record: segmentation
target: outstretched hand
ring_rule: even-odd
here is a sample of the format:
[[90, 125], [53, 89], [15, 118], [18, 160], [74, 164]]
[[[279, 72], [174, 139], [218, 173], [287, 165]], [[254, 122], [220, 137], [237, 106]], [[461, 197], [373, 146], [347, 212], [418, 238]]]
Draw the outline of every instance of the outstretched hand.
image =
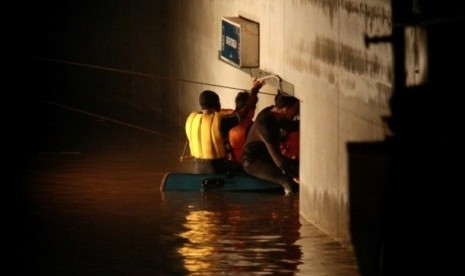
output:
[[257, 90], [261, 88], [265, 84], [264, 80], [260, 80], [255, 77], [253, 81], [253, 89], [257, 89]]

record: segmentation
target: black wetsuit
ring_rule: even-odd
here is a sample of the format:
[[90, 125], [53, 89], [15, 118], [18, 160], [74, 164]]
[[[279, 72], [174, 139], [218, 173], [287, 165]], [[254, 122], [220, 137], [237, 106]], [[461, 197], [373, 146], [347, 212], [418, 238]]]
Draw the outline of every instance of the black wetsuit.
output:
[[281, 124], [271, 112], [272, 106], [263, 109], [258, 115], [254, 123], [250, 130], [244, 147], [242, 153], [242, 161], [243, 169], [249, 174], [261, 179], [282, 185], [286, 190], [286, 186], [296, 188], [295, 184], [291, 179], [298, 176], [298, 169], [297, 162], [282, 155], [279, 147], [281, 138]]

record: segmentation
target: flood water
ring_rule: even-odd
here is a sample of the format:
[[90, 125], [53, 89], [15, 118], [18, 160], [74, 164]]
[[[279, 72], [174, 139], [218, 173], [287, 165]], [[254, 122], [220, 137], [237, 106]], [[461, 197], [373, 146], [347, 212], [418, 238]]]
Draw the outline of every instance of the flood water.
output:
[[189, 169], [189, 164], [179, 162], [179, 157], [184, 145], [184, 141], [126, 129], [107, 122], [91, 122], [100, 126], [93, 129], [105, 129], [100, 136], [89, 139], [92, 143], [76, 143], [83, 140], [77, 132], [63, 144], [54, 137], [46, 137], [47, 145], [29, 153], [21, 165], [21, 198], [17, 218], [21, 225], [16, 251], [18, 255], [15, 271], [19, 275], [359, 275], [351, 252], [299, 217], [299, 196], [286, 197], [281, 194], [206, 192], [160, 192], [160, 185], [163, 175], [169, 171], [183, 171]]

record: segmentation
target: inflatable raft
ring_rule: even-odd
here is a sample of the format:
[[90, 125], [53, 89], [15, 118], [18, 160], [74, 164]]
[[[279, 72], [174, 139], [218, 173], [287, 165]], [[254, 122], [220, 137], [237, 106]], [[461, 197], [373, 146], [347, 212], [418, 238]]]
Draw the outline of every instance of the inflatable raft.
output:
[[283, 192], [283, 189], [281, 185], [258, 179], [244, 173], [237, 173], [232, 175], [222, 174], [198, 174], [174, 172], [169, 172], [164, 175], [160, 188], [161, 192], [168, 191], [219, 191], [242, 192]]

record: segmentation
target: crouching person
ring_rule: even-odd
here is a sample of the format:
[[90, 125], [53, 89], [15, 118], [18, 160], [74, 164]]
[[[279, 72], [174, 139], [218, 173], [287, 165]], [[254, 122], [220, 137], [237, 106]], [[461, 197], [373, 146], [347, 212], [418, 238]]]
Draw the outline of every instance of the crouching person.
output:
[[244, 171], [251, 175], [261, 179], [276, 183], [282, 186], [286, 196], [298, 190], [298, 160], [294, 160], [283, 155], [281, 149], [281, 129], [286, 128], [299, 112], [300, 102], [296, 97], [279, 94], [275, 98], [275, 104], [265, 108], [259, 112], [249, 132], [242, 154], [242, 163]]

